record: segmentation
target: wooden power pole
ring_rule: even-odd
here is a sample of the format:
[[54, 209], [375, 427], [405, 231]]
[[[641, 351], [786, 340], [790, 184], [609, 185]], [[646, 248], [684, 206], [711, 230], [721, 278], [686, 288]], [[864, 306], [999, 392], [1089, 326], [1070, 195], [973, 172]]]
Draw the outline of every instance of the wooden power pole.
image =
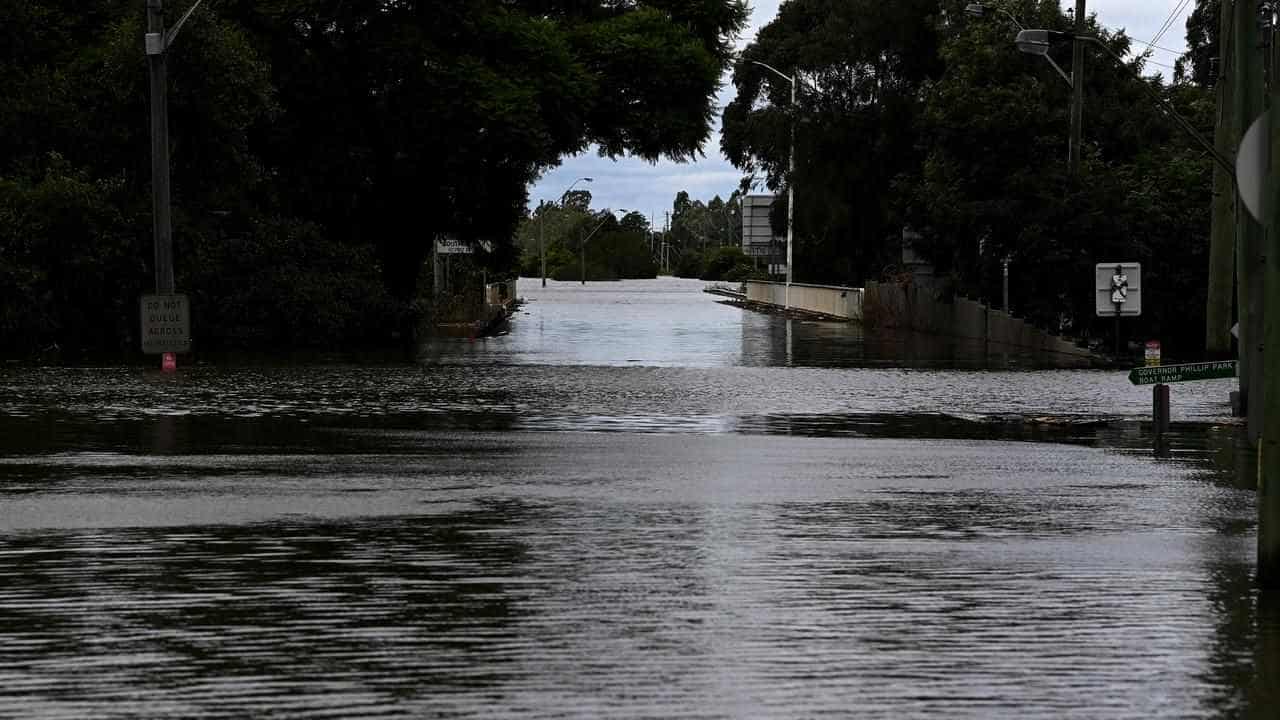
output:
[[[1214, 358], [1226, 357], [1231, 351], [1231, 334], [1234, 280], [1235, 204], [1234, 179], [1219, 165], [1215, 164], [1214, 173], [1206, 309], [1206, 352]], [[1216, 102], [1215, 146], [1222, 157], [1233, 158], [1242, 132], [1234, 115], [1233, 84], [1235, 75], [1232, 24], [1234, 0], [1221, 0], [1218, 62], [1215, 86]]]
[[[1262, 269], [1263, 227], [1238, 203], [1236, 214], [1237, 303], [1239, 328], [1240, 390], [1241, 407], [1248, 419], [1248, 432], [1251, 442], [1258, 442], [1262, 424], [1262, 338]], [[1257, 10], [1253, 2], [1236, 0], [1233, 14], [1233, 45], [1236, 60], [1233, 85], [1234, 117], [1242, 136], [1264, 109], [1263, 60]]]
[[[1266, 210], [1269, 230], [1262, 245], [1263, 267], [1259, 277], [1254, 278], [1256, 294], [1264, 299], [1261, 307], [1263, 334], [1263, 357], [1280, 353], [1280, 105], [1280, 60], [1277, 56], [1276, 44], [1280, 39], [1275, 27], [1269, 24], [1261, 32], [1266, 33], [1269, 69], [1267, 91], [1271, 108], [1268, 114], [1269, 155], [1267, 159], [1264, 197], [1270, 201]], [[1258, 486], [1258, 579], [1263, 588], [1280, 594], [1280, 366], [1271, 358], [1269, 373], [1260, 373], [1262, 385], [1253, 385], [1263, 410], [1259, 455]]]
[[1076, 38], [1073, 43], [1072, 77], [1072, 100], [1070, 112], [1069, 173], [1073, 177], [1078, 175], [1081, 155], [1084, 88], [1084, 41], [1079, 38], [1085, 34], [1086, 0], [1076, 0], [1074, 21]]

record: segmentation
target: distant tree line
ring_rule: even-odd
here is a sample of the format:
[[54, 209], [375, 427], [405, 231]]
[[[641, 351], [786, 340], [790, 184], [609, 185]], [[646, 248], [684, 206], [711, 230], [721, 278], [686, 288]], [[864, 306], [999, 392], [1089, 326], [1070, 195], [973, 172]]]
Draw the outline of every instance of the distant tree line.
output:
[[545, 252], [547, 277], [558, 280], [593, 280], [645, 279], [657, 277], [658, 269], [652, 250], [652, 235], [649, 221], [642, 213], [631, 211], [620, 218], [610, 209], [592, 211], [591, 195], [587, 190], [568, 192], [559, 203], [543, 202], [521, 223], [518, 233], [518, 246], [521, 252], [520, 274], [526, 277], [540, 277]]
[[[990, 12], [979, 18], [966, 13], [967, 0], [790, 0], [736, 61], [732, 80], [738, 93], [723, 115], [722, 149], [735, 165], [784, 198], [789, 183], [795, 186], [795, 278], [806, 282], [859, 283], [895, 276], [904, 227], [923, 234], [921, 248], [955, 292], [1000, 304], [1002, 262], [1009, 261], [1013, 310], [1055, 330], [1082, 335], [1100, 333], [1091, 289], [1095, 262], [1122, 260], [1143, 262], [1144, 316], [1127, 326], [1136, 334], [1162, 338], [1179, 353], [1193, 354], [1203, 348], [1209, 212], [1212, 184], [1212, 158], [1148, 97], [1148, 89], [1166, 99], [1206, 137], [1213, 137], [1212, 57], [1216, 56], [1215, 3], [1201, 0], [1187, 24], [1191, 52], [1167, 71], [1171, 84], [1151, 74], [1155, 60], [1140, 48], [1124, 68], [1095, 47], [1086, 51], [1083, 162], [1076, 178], [1066, 171], [1070, 87], [1044, 59], [1020, 53], [1013, 44], [1016, 28], [1005, 16]], [[1057, 0], [1011, 0], [999, 4], [1027, 27], [1071, 31], [1072, 21]], [[1091, 16], [1087, 31], [1124, 57], [1134, 45], [1123, 32], [1101, 26]], [[790, 104], [790, 85], [753, 61], [800, 75], [796, 106]], [[1070, 68], [1070, 43], [1051, 51], [1061, 66]], [[796, 139], [796, 172], [787, 174], [793, 125]], [[775, 212], [775, 230], [781, 232], [785, 212]]]
[[[179, 290], [191, 294], [197, 347], [326, 347], [387, 343], [431, 307], [422, 301], [430, 242], [439, 234], [492, 242], [491, 272], [513, 272], [519, 261], [513, 240], [524, 213], [529, 183], [565, 155], [596, 147], [603, 155], [685, 159], [696, 155], [709, 135], [715, 92], [747, 12], [741, 0], [500, 0], [436, 1], [224, 0], [204, 7], [186, 24], [169, 57], [175, 255]], [[144, 3], [140, 0], [0, 0], [0, 284], [0, 353], [20, 356], [55, 344], [67, 351], [130, 353], [137, 345], [136, 299], [152, 287], [147, 64], [143, 53]], [[167, 3], [171, 23], [188, 4]], [[607, 231], [598, 245], [615, 242]]]

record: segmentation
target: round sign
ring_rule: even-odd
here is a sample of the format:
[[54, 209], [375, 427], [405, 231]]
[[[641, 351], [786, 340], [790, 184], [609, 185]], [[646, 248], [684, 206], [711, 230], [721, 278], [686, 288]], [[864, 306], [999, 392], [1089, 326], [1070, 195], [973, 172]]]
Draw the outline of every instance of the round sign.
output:
[[1248, 211], [1259, 223], [1264, 225], [1268, 223], [1266, 198], [1264, 187], [1267, 171], [1267, 163], [1270, 150], [1268, 113], [1264, 112], [1252, 124], [1243, 138], [1238, 150], [1236, 162], [1236, 175], [1239, 194]]

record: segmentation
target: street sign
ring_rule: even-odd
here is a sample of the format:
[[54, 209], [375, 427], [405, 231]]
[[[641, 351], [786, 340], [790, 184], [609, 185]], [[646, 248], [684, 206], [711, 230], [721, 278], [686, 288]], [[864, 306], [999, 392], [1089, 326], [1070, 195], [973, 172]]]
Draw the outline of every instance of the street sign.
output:
[[1100, 317], [1132, 317], [1141, 315], [1142, 296], [1141, 267], [1139, 263], [1109, 262], [1095, 265], [1095, 284], [1096, 314]]
[[1146, 341], [1144, 357], [1146, 367], [1161, 366], [1161, 346], [1158, 340]]
[[190, 319], [189, 304], [187, 296], [183, 294], [143, 295], [140, 301], [141, 349], [146, 354], [181, 353], [190, 352], [191, 344]]
[[1210, 362], [1135, 368], [1129, 374], [1130, 383], [1136, 385], [1162, 384], [1237, 377], [1237, 361], [1232, 361]]
[[[435, 253], [446, 255], [457, 254], [474, 254], [474, 246], [452, 237], [446, 236], [438, 237], [435, 244]], [[487, 241], [479, 241], [478, 246], [487, 252], [491, 251], [491, 244]]]

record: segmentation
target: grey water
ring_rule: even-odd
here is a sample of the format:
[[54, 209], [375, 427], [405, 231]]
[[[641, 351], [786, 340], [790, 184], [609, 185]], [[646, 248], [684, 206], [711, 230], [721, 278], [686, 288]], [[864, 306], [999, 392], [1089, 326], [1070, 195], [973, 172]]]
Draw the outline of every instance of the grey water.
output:
[[501, 338], [439, 340], [423, 346], [415, 364], [193, 365], [172, 376], [137, 367], [0, 369], [0, 717], [469, 717], [1274, 718], [1280, 694], [1280, 609], [1253, 590], [1256, 527], [1251, 458], [1227, 405], [1228, 380], [1175, 386], [1172, 453], [1150, 452], [1150, 390], [1131, 386], [1121, 371], [995, 369], [928, 338], [874, 337], [851, 325], [793, 321], [722, 305], [695, 282], [667, 279], [581, 285], [522, 279], [524, 306]]

